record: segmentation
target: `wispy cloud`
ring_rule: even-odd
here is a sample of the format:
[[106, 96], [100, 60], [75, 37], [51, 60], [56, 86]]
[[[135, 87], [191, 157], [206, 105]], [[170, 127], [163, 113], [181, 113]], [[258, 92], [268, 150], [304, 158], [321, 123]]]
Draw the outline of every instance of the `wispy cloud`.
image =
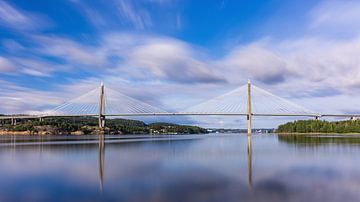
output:
[[118, 0], [118, 5], [119, 13], [123, 20], [132, 24], [135, 28], [140, 29], [144, 29], [152, 25], [152, 22], [150, 14], [145, 10], [140, 8], [136, 8], [135, 1], [125, 0]]
[[176, 25], [177, 29], [181, 29], [182, 27], [182, 19], [180, 14], [177, 14], [176, 17]]
[[353, 36], [360, 33], [360, 26], [358, 22], [360, 21], [360, 2], [355, 0], [348, 0], [344, 1], [338, 0], [332, 0], [330, 1], [324, 1], [318, 5], [314, 8], [312, 10], [309, 15], [311, 19], [309, 26], [312, 30], [315, 30], [325, 34], [333, 34], [337, 35], [341, 34], [345, 34]]
[[1, 43], [5, 50], [11, 53], [17, 53], [18, 51], [22, 51], [26, 48], [19, 43], [14, 40], [8, 39], [5, 40], [3, 40], [2, 43]]
[[177, 7], [179, 1], [173, 0], [141, 0], [137, 1], [127, 0], [111, 0], [104, 2], [98, 2], [91, 4], [87, 2], [75, 0], [70, 0], [79, 12], [92, 24], [94, 28], [102, 32], [105, 30], [127, 30], [148, 31], [152, 30], [156, 32], [158, 30], [170, 29], [174, 31], [177, 31], [181, 29], [184, 23], [184, 18], [182, 18], [182, 11], [181, 7]]
[[45, 107], [48, 107], [53, 105], [57, 105], [61, 103], [61, 98], [60, 100], [58, 96], [58, 92], [49, 92], [31, 89], [31, 88], [22, 87], [16, 84], [17, 83], [2, 81], [0, 79], [0, 86], [2, 86], [0, 93], [0, 101], [2, 104], [0, 112], [4, 114], [22, 113], [20, 114], [28, 113], [31, 111], [41, 110]]
[[50, 23], [50, 21], [42, 16], [37, 15], [30, 13], [22, 11], [21, 11], [5, 1], [1, 0], [0, 3], [0, 25], [4, 26], [9, 27], [16, 30], [32, 30], [42, 28], [48, 26]]
[[0, 56], [0, 72], [6, 73], [7, 72], [12, 72], [16, 70], [15, 66], [12, 62], [5, 58]]
[[14, 8], [8, 4], [4, 1], [1, 1], [0, 4], [0, 16], [1, 22], [9, 26], [16, 26], [27, 25], [31, 24], [30, 20], [24, 15]]
[[[182, 106], [197, 102], [228, 89], [245, 83], [247, 78], [253, 79], [255, 83], [271, 88], [284, 97], [327, 97], [342, 94], [351, 94], [355, 90], [359, 90], [360, 67], [360, 61], [357, 56], [360, 39], [338, 40], [327, 40], [319, 38], [302, 38], [291, 40], [278, 41], [267, 39], [245, 45], [239, 45], [230, 50], [224, 57], [216, 59], [202, 52], [201, 48], [197, 48], [183, 41], [166, 37], [130, 34], [126, 33], [113, 33], [103, 35], [98, 46], [91, 47], [63, 38], [41, 38], [40, 42], [44, 44], [41, 53], [55, 57], [62, 58], [70, 63], [75, 63], [88, 65], [95, 64], [102, 68], [102, 63], [112, 67], [101, 72], [98, 78], [92, 81], [97, 84], [102, 80], [106, 82], [117, 84], [121, 83], [121, 90], [136, 96], [141, 95], [141, 91], [145, 90], [143, 86], [147, 86], [146, 91], [151, 94], [147, 98], [158, 99], [154, 103], [158, 102], [162, 103], [161, 98], [165, 99], [165, 105], [172, 105], [180, 96], [190, 97]], [[16, 62], [37, 72], [23, 72], [29, 74], [49, 74], [45, 71], [47, 63], [38, 63], [31, 61], [22, 60]], [[165, 97], [173, 93], [175, 87], [179, 93], [174, 99]]]
[[70, 39], [58, 37], [49, 37], [41, 35], [37, 35], [33, 37], [37, 43], [37, 51], [41, 54], [58, 58], [70, 63], [86, 65], [91, 66], [100, 66], [105, 64], [105, 59], [96, 49], [98, 48], [87, 45], [82, 44], [74, 41]]
[[19, 68], [20, 73], [21, 73], [33, 76], [46, 77], [51, 75], [51, 73], [55, 71], [54, 67], [60, 66], [59, 65], [46, 62], [43, 60], [37, 59], [17, 58], [12, 58], [12, 62], [13, 60], [15, 64], [16, 63]]
[[107, 23], [105, 17], [97, 10], [99, 9], [95, 9], [87, 5], [85, 2], [76, 0], [72, 0], [71, 2], [75, 4], [83, 15], [85, 16], [88, 21], [92, 24], [97, 27], [102, 27], [106, 25]]

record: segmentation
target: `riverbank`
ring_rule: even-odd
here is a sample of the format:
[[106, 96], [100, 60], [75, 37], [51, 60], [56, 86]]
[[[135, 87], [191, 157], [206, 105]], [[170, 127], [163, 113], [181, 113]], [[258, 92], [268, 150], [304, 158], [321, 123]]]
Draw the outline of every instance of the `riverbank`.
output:
[[83, 135], [106, 134], [116, 135], [127, 134], [201, 134], [208, 133], [207, 129], [195, 126], [181, 125], [169, 123], [155, 123], [147, 124], [141, 121], [126, 119], [110, 119], [106, 121], [106, 126], [104, 130], [98, 130], [98, 119], [93, 117], [83, 118], [79, 117], [73, 118], [49, 118], [41, 120], [27, 120], [17, 121], [17, 125], [10, 125], [10, 123], [6, 123], [0, 126], [0, 135], [23, 135], [27, 136], [36, 135]]

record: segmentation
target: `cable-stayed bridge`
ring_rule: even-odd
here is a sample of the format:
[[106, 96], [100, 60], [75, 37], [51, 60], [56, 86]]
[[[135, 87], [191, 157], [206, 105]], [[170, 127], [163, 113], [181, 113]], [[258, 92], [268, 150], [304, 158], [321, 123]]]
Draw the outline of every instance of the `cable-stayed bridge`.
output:
[[102, 84], [98, 87], [55, 108], [38, 114], [26, 115], [16, 115], [0, 116], [0, 119], [11, 119], [12, 124], [16, 124], [16, 119], [21, 119], [55, 117], [99, 117], [99, 127], [104, 129], [106, 117], [127, 116], [152, 116], [185, 115], [194, 115], [198, 116], [211, 115], [238, 116], [246, 116], [248, 124], [248, 133], [251, 133], [252, 121], [252, 116], [297, 116], [318, 118], [327, 116], [352, 118], [356, 117], [360, 117], [360, 114], [320, 114], [305, 108], [273, 94], [265, 90], [253, 85], [249, 82], [245, 85], [240, 87], [229, 92], [191, 107], [177, 112], [169, 112], [136, 99], [106, 87]]

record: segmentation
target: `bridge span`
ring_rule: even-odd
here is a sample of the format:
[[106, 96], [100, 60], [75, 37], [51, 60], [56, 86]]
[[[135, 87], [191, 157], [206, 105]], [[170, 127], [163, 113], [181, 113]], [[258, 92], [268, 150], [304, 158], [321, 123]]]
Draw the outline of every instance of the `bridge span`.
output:
[[251, 134], [252, 128], [252, 117], [308, 117], [318, 119], [322, 117], [334, 117], [355, 119], [360, 118], [360, 114], [325, 114], [317, 113], [284, 99], [253, 85], [249, 81], [247, 84], [227, 93], [198, 104], [187, 109], [177, 112], [170, 112], [150, 105], [141, 101], [125, 95], [111, 89], [107, 88], [102, 84], [97, 88], [63, 104], [51, 110], [36, 114], [8, 115], [0, 116], [0, 120], [11, 120], [11, 124], [16, 125], [16, 121], [20, 119], [41, 119], [55, 117], [97, 117], [99, 120], [99, 128], [104, 130], [106, 117], [123, 117], [146, 116], [244, 116], [247, 120], [248, 134]]

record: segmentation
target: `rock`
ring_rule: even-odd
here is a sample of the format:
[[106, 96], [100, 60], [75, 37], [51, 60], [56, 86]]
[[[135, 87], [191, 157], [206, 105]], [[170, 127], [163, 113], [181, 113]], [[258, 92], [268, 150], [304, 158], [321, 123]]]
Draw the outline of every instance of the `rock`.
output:
[[0, 130], [0, 135], [31, 135], [31, 131], [14, 131]]
[[72, 135], [84, 135], [84, 132], [82, 131], [75, 131], [70, 133]]

